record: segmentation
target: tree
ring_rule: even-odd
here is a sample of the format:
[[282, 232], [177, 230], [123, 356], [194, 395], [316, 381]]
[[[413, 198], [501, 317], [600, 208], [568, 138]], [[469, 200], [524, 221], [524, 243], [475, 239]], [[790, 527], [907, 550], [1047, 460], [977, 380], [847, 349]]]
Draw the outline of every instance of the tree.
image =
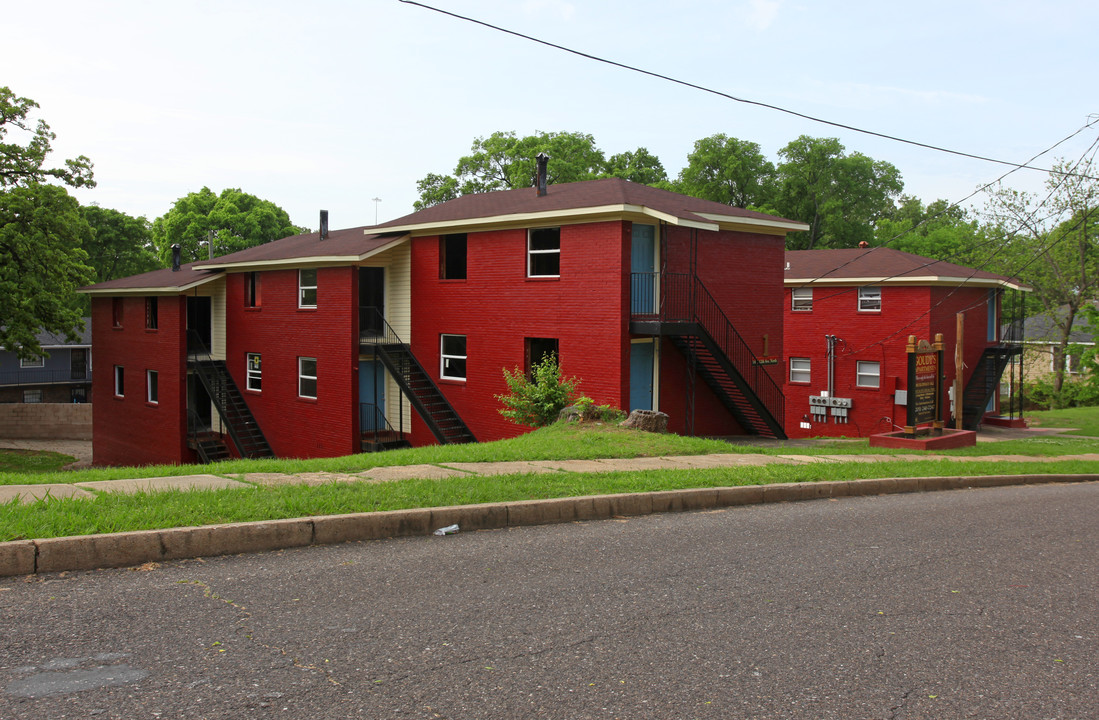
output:
[[678, 189], [685, 194], [742, 208], [764, 206], [770, 202], [775, 191], [776, 173], [774, 165], [764, 157], [758, 144], [719, 134], [695, 141], [693, 151], [687, 156], [687, 165], [679, 174]]
[[1087, 177], [1096, 175], [1091, 159], [1072, 165], [1063, 161], [1056, 163], [1046, 183], [1047, 193], [1045, 199], [998, 185], [989, 191], [986, 213], [1002, 245], [997, 271], [1006, 275], [1020, 277], [1033, 288], [1028, 299], [1031, 307], [1036, 307], [1058, 330], [1058, 347], [1054, 355], [1054, 392], [1060, 392], [1063, 385], [1072, 329], [1078, 315], [1099, 297], [1099, 182]]
[[612, 176], [655, 185], [666, 180], [666, 174], [659, 160], [644, 148], [615, 155], [608, 161], [591, 135], [577, 132], [541, 132], [520, 138], [513, 132], [498, 131], [487, 137], [479, 137], [473, 141], [470, 154], [460, 158], [452, 175], [429, 174], [416, 183], [421, 197], [413, 205], [418, 210], [468, 194], [505, 190], [533, 186], [536, 172], [536, 156], [543, 151], [551, 158], [548, 168], [548, 180], [552, 183], [566, 183]]
[[990, 239], [987, 232], [976, 219], [970, 219], [967, 209], [949, 204], [946, 200], [937, 200], [925, 206], [918, 198], [905, 196], [900, 199], [899, 206], [891, 216], [879, 219], [874, 228], [874, 245], [891, 247], [898, 250], [952, 263], [977, 267], [984, 265], [989, 252]]
[[145, 272], [161, 267], [152, 244], [150, 223], [143, 217], [133, 217], [116, 210], [91, 205], [80, 208], [83, 217], [90, 227], [90, 236], [83, 246], [89, 257], [89, 263], [96, 273], [95, 281], [100, 282]]
[[[51, 145], [56, 136], [44, 120], [39, 119], [32, 129], [27, 117], [33, 109], [38, 109], [39, 105], [29, 98], [18, 97], [7, 87], [0, 87], [0, 187], [26, 186], [54, 179], [72, 187], [95, 187], [91, 161], [84, 155], [65, 161], [65, 168], [45, 168], [44, 164], [47, 156], [51, 151]], [[32, 134], [25, 145], [4, 142], [11, 127]]]
[[605, 175], [611, 177], [617, 177], [633, 182], [649, 185], [657, 185], [667, 182], [667, 174], [659, 158], [651, 154], [646, 148], [642, 147], [635, 151], [628, 151], [610, 156], [606, 163]]
[[[0, 344], [25, 359], [43, 355], [35, 334], [43, 330], [76, 340], [75, 330], [82, 324], [81, 305], [75, 298], [75, 290], [93, 279], [92, 270], [86, 264], [87, 256], [80, 244], [90, 235], [88, 226], [81, 216], [78, 203], [60, 186], [45, 184], [52, 180], [76, 187], [95, 187], [91, 163], [84, 155], [67, 161], [62, 169], [44, 166], [55, 136], [43, 119], [31, 124], [27, 116], [39, 106], [32, 100], [15, 96], [8, 87], [0, 87]], [[28, 134], [25, 144], [9, 140], [8, 135], [13, 130]]]
[[180, 244], [182, 263], [209, 258], [211, 238], [214, 256], [224, 255], [285, 237], [305, 232], [307, 229], [293, 225], [287, 213], [274, 203], [236, 189], [226, 189], [219, 196], [206, 187], [178, 199], [169, 212], [153, 221], [152, 240], [162, 263], [166, 265], [171, 261], [171, 245]]
[[873, 240], [875, 224], [878, 220], [891, 214], [895, 208], [894, 198], [900, 195], [903, 185], [899, 169], [887, 162], [874, 160], [860, 153], [846, 154], [844, 146], [835, 138], [814, 138], [802, 135], [778, 152], [784, 160], [777, 168], [779, 187], [773, 211], [785, 217], [807, 223], [811, 229], [805, 233], [794, 233], [788, 236], [787, 249], [800, 249], [857, 247], [860, 242]]

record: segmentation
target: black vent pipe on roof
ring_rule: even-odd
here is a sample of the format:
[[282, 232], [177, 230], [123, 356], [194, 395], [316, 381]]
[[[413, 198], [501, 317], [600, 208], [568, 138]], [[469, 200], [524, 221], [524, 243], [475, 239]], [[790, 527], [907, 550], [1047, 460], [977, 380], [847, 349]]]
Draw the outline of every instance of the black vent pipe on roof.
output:
[[539, 197], [547, 195], [547, 173], [549, 157], [545, 152], [541, 152], [536, 156], [537, 170], [536, 180], [537, 194]]
[[326, 210], [320, 210], [320, 220], [319, 239], [323, 241], [327, 239], [329, 234], [328, 211]]
[[171, 268], [174, 273], [180, 271], [181, 259], [181, 246], [178, 244], [172, 244], [171, 249], [172, 264]]

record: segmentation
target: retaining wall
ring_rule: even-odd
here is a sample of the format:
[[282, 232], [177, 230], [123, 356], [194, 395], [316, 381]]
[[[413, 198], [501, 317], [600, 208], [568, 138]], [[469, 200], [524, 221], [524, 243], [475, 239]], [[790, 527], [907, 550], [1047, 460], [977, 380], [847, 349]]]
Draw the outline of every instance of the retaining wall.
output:
[[0, 437], [12, 439], [57, 439], [92, 440], [92, 403], [5, 403], [0, 405]]

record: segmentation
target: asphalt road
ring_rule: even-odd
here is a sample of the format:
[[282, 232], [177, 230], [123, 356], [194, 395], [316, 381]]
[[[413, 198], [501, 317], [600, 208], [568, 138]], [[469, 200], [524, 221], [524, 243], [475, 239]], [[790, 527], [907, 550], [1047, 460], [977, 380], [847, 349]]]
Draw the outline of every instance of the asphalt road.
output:
[[1087, 483], [852, 498], [309, 548], [275, 553], [169, 563], [150, 568], [0, 579], [0, 718], [674, 718], [1099, 718], [1099, 484]]

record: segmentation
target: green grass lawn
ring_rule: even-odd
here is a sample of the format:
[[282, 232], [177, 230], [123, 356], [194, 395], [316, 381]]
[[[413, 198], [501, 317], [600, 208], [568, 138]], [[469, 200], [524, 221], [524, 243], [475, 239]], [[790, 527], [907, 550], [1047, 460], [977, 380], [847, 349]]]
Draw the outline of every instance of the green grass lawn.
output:
[[0, 449], [0, 473], [17, 477], [28, 475], [36, 475], [44, 473], [54, 473], [59, 471], [65, 466], [76, 461], [73, 457], [55, 452], [17, 449]]
[[1082, 407], [1056, 410], [1030, 412], [1025, 415], [1031, 427], [1045, 427], [1074, 428], [1073, 434], [1099, 437], [1099, 407]]
[[[870, 464], [857, 462], [820, 464], [634, 472], [534, 474], [502, 476], [466, 476], [437, 480], [410, 480], [380, 483], [362, 482], [324, 485], [256, 486], [240, 489], [128, 495], [99, 493], [93, 500], [54, 498], [26, 505], [11, 503], [0, 505], [0, 541], [334, 514], [561, 497], [707, 487], [879, 477], [1059, 473], [1078, 474], [1099, 472], [1099, 462], [1071, 460], [1038, 463], [977, 461], [960, 464], [944, 459], [884, 461]], [[206, 473], [238, 478], [249, 472], [359, 472], [374, 467], [416, 464], [549, 459], [580, 459], [726, 453], [891, 455], [905, 452], [869, 448], [867, 441], [825, 441], [811, 447], [736, 446], [716, 440], [644, 433], [611, 426], [560, 424], [505, 441], [457, 446], [434, 446], [321, 460], [235, 461], [212, 465], [98, 469], [67, 472], [0, 472], [0, 484], [84, 481]], [[1046, 436], [1022, 440], [980, 444], [976, 447], [938, 453], [942, 455], [1079, 455], [1099, 452], [1099, 439]]]

